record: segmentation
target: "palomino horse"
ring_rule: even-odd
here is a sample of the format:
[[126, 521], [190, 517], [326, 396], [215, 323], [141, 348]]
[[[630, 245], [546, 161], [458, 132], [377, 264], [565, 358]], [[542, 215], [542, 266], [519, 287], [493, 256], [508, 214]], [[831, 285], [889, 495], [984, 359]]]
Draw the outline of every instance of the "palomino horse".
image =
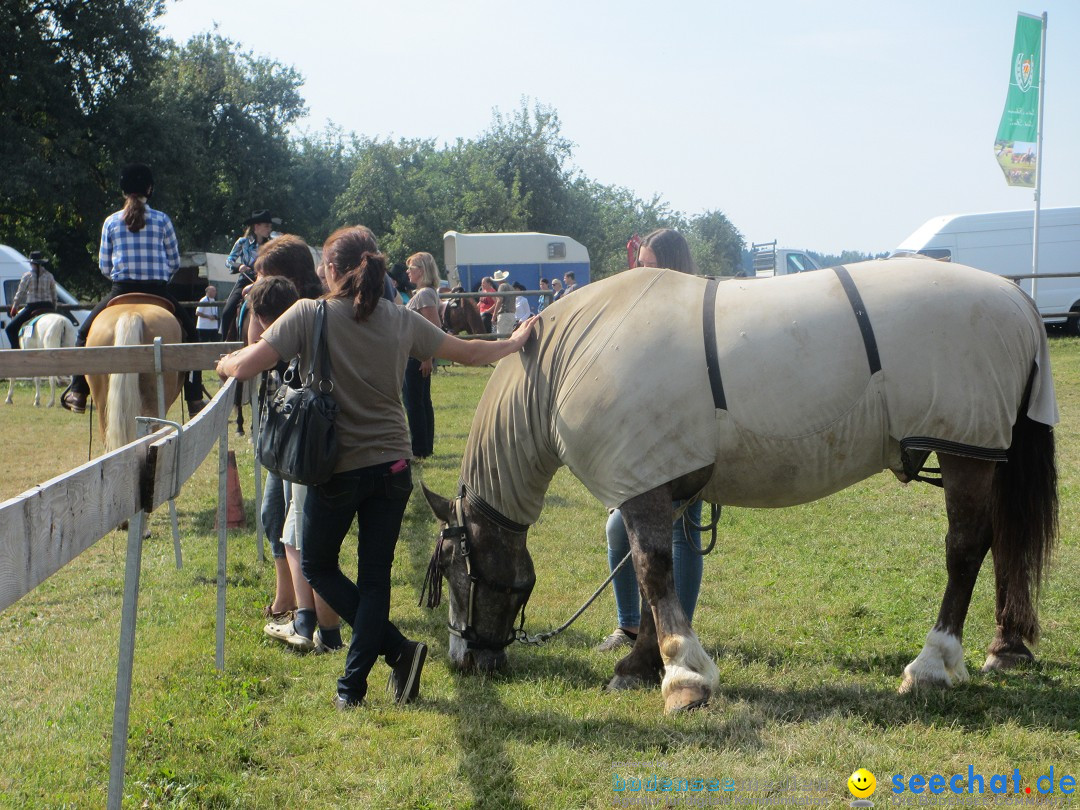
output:
[[[55, 313], [46, 313], [35, 318], [24, 325], [20, 331], [20, 342], [23, 349], [49, 349], [75, 346], [76, 331], [72, 323], [66, 316]], [[45, 406], [52, 408], [55, 404], [56, 377], [49, 376], [49, 399]], [[40, 405], [40, 377], [34, 377], [35, 398], [33, 403], [36, 408]], [[13, 404], [14, 377], [9, 382], [9, 388], [5, 402], [9, 404]]]
[[[442, 326], [447, 333], [455, 335], [460, 333], [473, 334], [483, 334], [487, 331], [484, 326], [483, 320], [474, 300], [467, 298], [452, 298], [442, 303], [440, 307], [440, 314]], [[462, 286], [455, 286], [451, 292], [457, 293], [464, 292]]]
[[1044, 329], [1032, 301], [1010, 281], [981, 271], [909, 257], [767, 279], [712, 280], [643, 267], [588, 286], [544, 310], [533, 342], [498, 364], [478, 405], [462, 465], [460, 495], [451, 501], [424, 490], [444, 529], [433, 553], [428, 585], [449, 587], [450, 658], [459, 667], [495, 668], [501, 665], [535, 578], [525, 540], [554, 472], [564, 463], [606, 507], [621, 507], [642, 592], [649, 604], [635, 646], [616, 666], [611, 689], [660, 681], [667, 712], [693, 708], [710, 700], [719, 672], [697, 639], [673, 591], [671, 540], [672, 500], [700, 497], [716, 504], [777, 508], [819, 499], [887, 468], [904, 481], [920, 478], [929, 452], [938, 453], [948, 521], [945, 589], [940, 611], [920, 653], [905, 669], [901, 690], [967, 681], [961, 638], [975, 580], [987, 551], [993, 552], [998, 624], [984, 671], [1030, 660], [1039, 629], [1035, 597], [1058, 527], [1053, 433], [1057, 412]]
[[[155, 296], [136, 293], [117, 297], [94, 319], [87, 340], [87, 346], [111, 346], [151, 344], [160, 336], [164, 343], [181, 343], [181, 328], [168, 301]], [[114, 450], [134, 440], [136, 431], [135, 416], [159, 416], [156, 374], [114, 373], [87, 376], [91, 395], [99, 410], [99, 424], [105, 441], [106, 451]], [[169, 408], [180, 392], [182, 381], [181, 373], [164, 374], [165, 410]]]

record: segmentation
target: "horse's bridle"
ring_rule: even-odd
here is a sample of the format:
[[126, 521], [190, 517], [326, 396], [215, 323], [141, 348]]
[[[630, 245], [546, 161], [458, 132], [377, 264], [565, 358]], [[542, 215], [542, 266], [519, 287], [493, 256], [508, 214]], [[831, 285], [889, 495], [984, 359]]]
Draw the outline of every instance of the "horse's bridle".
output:
[[[522, 585], [500, 583], [484, 576], [473, 562], [470, 541], [464, 519], [463, 504], [466, 499], [482, 513], [502, 528], [518, 533], [525, 533], [529, 527], [509, 520], [462, 484], [460, 494], [454, 498], [451, 517], [456, 523], [449, 523], [439, 534], [420, 596], [420, 605], [424, 605], [424, 592], [428, 592], [427, 606], [432, 609], [440, 603], [442, 580], [444, 574], [440, 558], [444, 539], [455, 542], [464, 561], [469, 582], [469, 592], [465, 627], [459, 629], [448, 621], [447, 625], [449, 632], [465, 641], [468, 649], [503, 650], [524, 634], [525, 608], [535, 583], [535, 575], [531, 576], [528, 582]], [[512, 627], [509, 637], [500, 640], [485, 638], [477, 632], [473, 622], [476, 594], [480, 586], [505, 595], [525, 593], [525, 598], [519, 610], [520, 618], [518, 626]]]

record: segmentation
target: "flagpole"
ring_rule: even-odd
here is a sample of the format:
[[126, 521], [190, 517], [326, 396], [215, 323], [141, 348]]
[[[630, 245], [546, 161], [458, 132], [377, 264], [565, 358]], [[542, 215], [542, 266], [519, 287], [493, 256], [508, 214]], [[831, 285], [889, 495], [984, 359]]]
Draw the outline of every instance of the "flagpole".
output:
[[1046, 79], [1046, 38], [1048, 14], [1044, 11], [1042, 15], [1041, 50], [1039, 64], [1038, 112], [1036, 134], [1036, 179], [1034, 196], [1033, 259], [1032, 299], [1037, 301], [1037, 280], [1039, 264], [1039, 235], [1041, 200], [1041, 183], [1042, 167], [1044, 159], [1043, 148], [1043, 104]]

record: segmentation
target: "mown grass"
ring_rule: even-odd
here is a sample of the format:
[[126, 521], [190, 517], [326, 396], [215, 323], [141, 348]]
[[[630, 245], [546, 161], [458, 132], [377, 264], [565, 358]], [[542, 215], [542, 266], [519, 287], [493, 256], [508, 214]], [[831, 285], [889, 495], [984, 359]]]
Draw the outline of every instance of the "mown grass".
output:
[[[129, 807], [215, 807], [558, 808], [611, 806], [613, 773], [732, 780], [780, 797], [793, 780], [831, 785], [817, 794], [832, 807], [851, 800], [844, 783], [854, 767], [867, 767], [878, 777], [880, 807], [892, 774], [1010, 773], [1018, 767], [1027, 785], [1054, 765], [1056, 776], [1080, 771], [1080, 605], [1076, 453], [1080, 437], [1080, 341], [1056, 337], [1051, 345], [1063, 421], [1057, 433], [1062, 504], [1060, 545], [1042, 601], [1043, 639], [1035, 667], [1003, 675], [980, 676], [952, 691], [896, 695], [901, 668], [917, 653], [937, 611], [944, 583], [944, 511], [939, 489], [901, 486], [884, 474], [820, 502], [786, 510], [725, 510], [716, 551], [708, 559], [695, 627], [721, 669], [721, 690], [708, 709], [684, 717], [664, 718], [658, 689], [612, 694], [603, 691], [616, 656], [590, 650], [615, 624], [608, 594], [564, 635], [542, 648], [514, 646], [510, 672], [492, 677], [460, 676], [446, 666], [445, 608], [430, 612], [416, 606], [435, 526], [419, 492], [409, 504], [394, 570], [393, 617], [407, 635], [427, 640], [432, 649], [418, 704], [396, 709], [382, 690], [387, 668], [377, 663], [366, 708], [342, 715], [330, 705], [342, 656], [295, 656], [262, 637], [260, 610], [272, 590], [272, 566], [256, 562], [252, 529], [230, 532], [226, 673], [214, 671], [216, 456], [212, 456], [178, 499], [186, 567], [175, 570], [165, 510], [154, 515], [144, 557], [125, 801]], [[6, 748], [0, 763], [0, 805], [15, 807], [99, 807], [106, 797], [125, 537], [116, 531], [0, 616], [0, 725]], [[529, 536], [539, 578], [528, 609], [533, 632], [560, 624], [605, 576], [604, 509], [564, 469], [555, 478], [542, 518]], [[0, 411], [9, 464], [0, 497], [7, 497], [85, 460], [88, 425], [65, 411], [32, 410], [24, 388], [17, 406]], [[436, 376], [437, 454], [422, 471], [426, 484], [445, 494], [453, 491], [468, 425], [489, 370], [450, 368]], [[966, 665], [976, 673], [994, 628], [989, 566], [976, 589], [966, 635]], [[250, 445], [235, 440], [249, 520], [253, 527]], [[356, 564], [346, 544], [341, 563], [347, 571]]]

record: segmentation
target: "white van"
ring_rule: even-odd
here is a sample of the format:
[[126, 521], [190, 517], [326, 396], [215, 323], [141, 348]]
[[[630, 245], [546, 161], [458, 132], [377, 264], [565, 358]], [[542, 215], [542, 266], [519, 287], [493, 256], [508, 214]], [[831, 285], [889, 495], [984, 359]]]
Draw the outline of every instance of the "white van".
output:
[[[10, 309], [23, 275], [32, 269], [28, 259], [15, 249], [4, 245], [0, 245], [0, 348], [11, 348], [3, 329], [11, 321]], [[61, 286], [57, 283], [57, 292], [58, 304], [77, 305], [81, 303]], [[71, 312], [80, 324], [89, 313], [88, 309], [76, 309]]]
[[[940, 216], [931, 219], [900, 244], [892, 254], [917, 253], [974, 267], [1005, 276], [1030, 276], [1032, 272], [1032, 242], [1034, 210], [1026, 210]], [[1080, 310], [1080, 207], [1043, 208], [1040, 213], [1039, 246], [1039, 278], [1036, 286], [1037, 304], [1042, 314], [1058, 314]], [[1080, 335], [1080, 318], [1070, 318], [1068, 322], [1069, 331]], [[1032, 281], [1029, 277], [1018, 282], [1026, 292], [1031, 293]], [[1067, 319], [1063, 316], [1045, 318], [1047, 323], [1064, 323]]]

